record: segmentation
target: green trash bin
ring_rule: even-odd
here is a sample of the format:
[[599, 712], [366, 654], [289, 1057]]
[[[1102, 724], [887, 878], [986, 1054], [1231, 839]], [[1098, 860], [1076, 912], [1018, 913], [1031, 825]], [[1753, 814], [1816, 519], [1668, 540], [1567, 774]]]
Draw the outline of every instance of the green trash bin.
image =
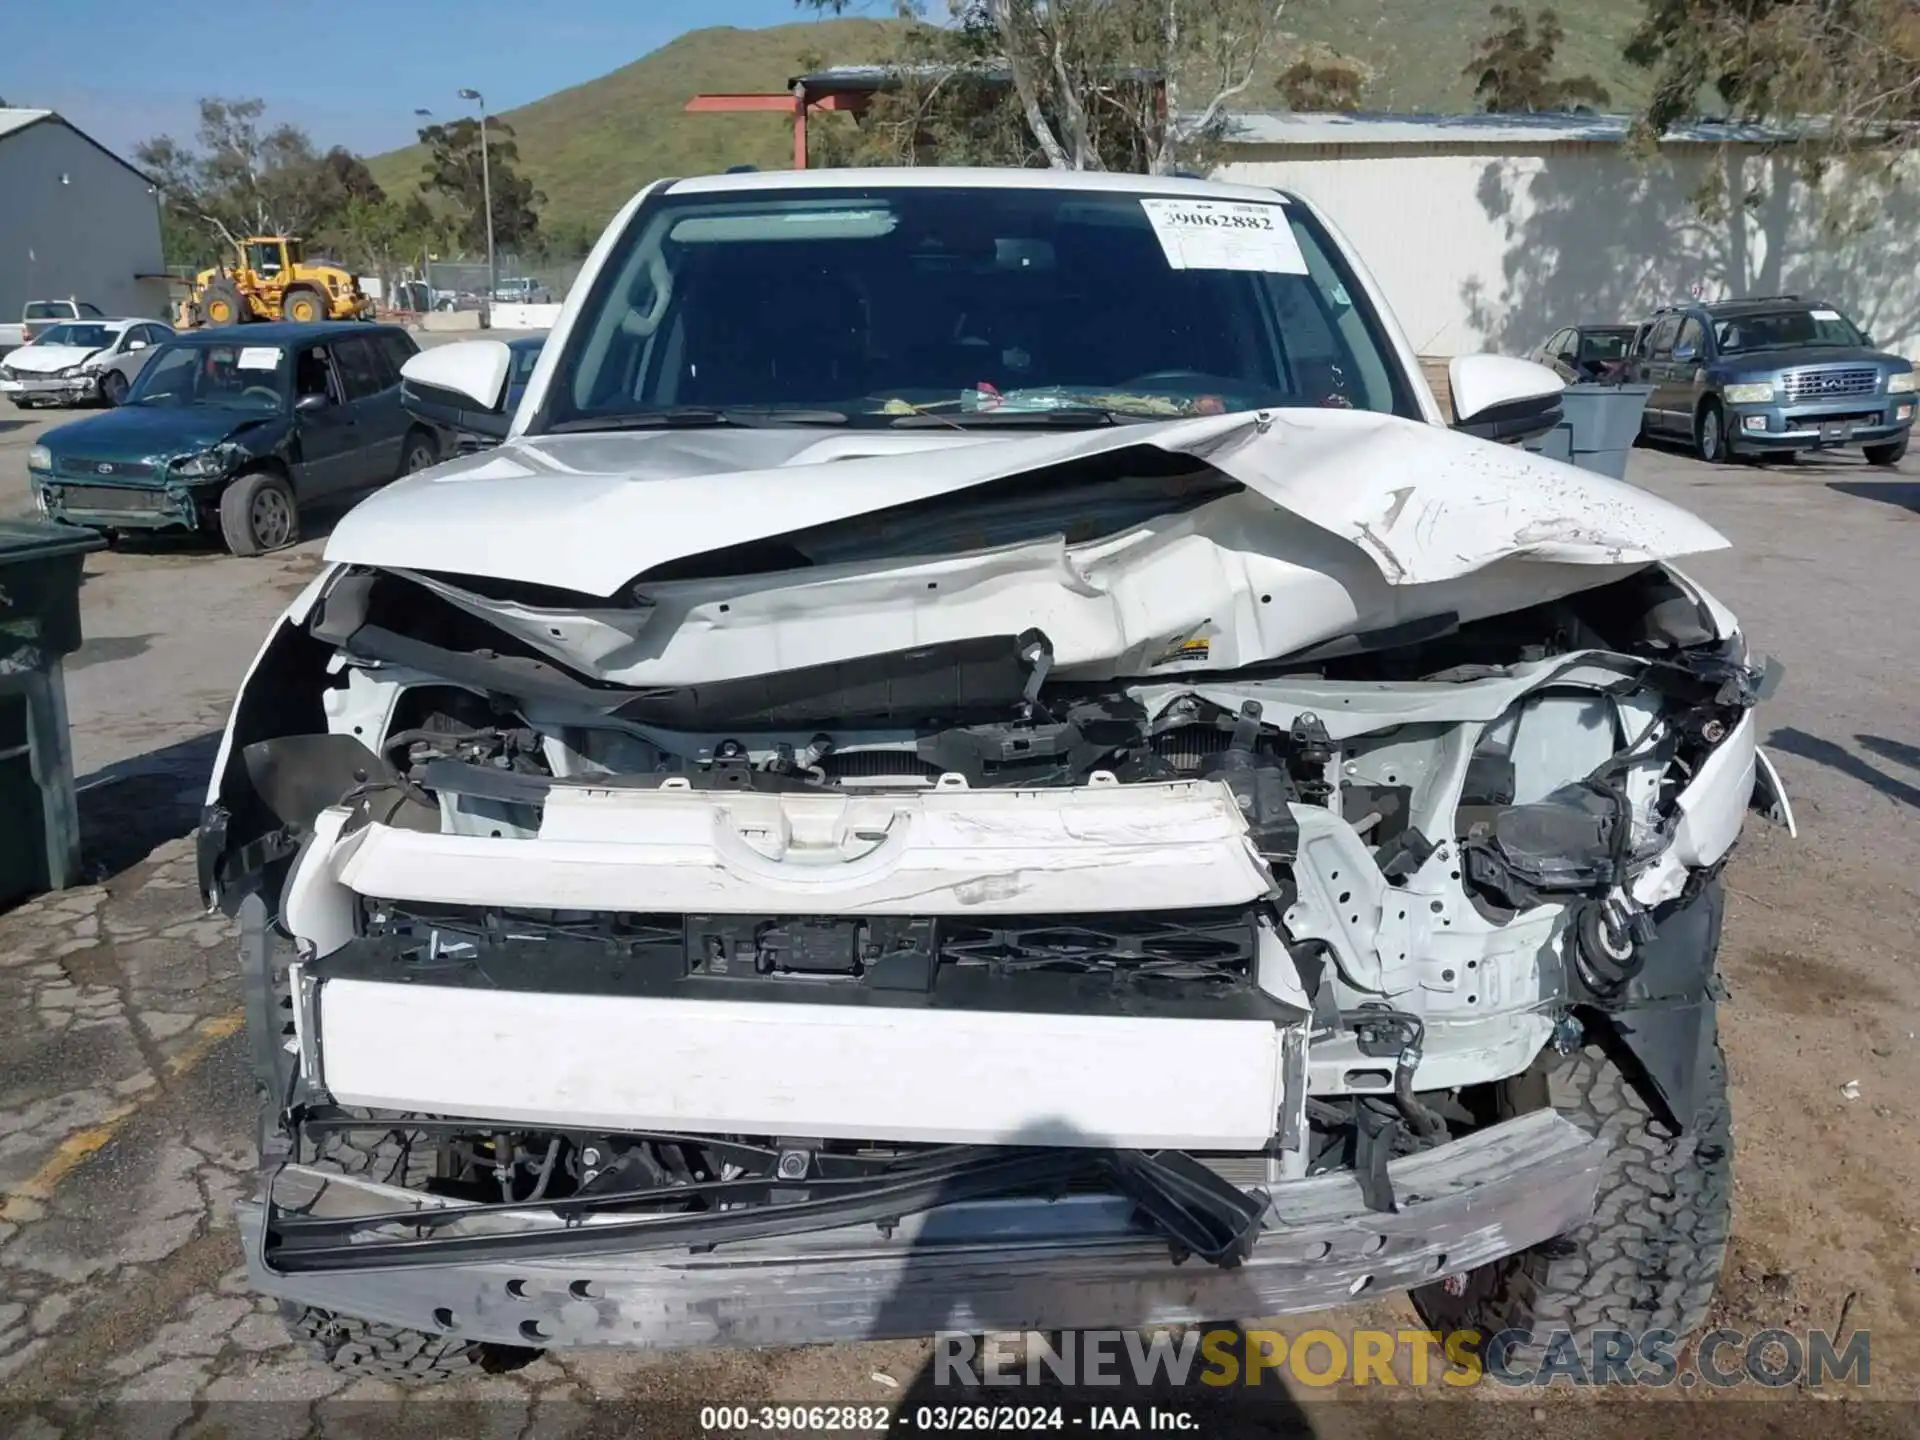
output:
[[0, 818], [0, 907], [38, 891], [67, 888], [79, 878], [80, 841], [63, 672], [63, 659], [81, 646], [79, 590], [86, 553], [105, 547], [105, 538], [90, 530], [38, 521], [0, 519]]

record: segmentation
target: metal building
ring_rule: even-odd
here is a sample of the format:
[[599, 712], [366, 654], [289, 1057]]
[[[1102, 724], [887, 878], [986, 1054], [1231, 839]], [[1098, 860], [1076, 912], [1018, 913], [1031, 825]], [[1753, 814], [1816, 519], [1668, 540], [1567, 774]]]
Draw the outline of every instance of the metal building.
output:
[[164, 278], [158, 192], [146, 176], [50, 110], [0, 108], [0, 322], [18, 322], [26, 301], [70, 297], [90, 302], [106, 314], [166, 318], [169, 293]]

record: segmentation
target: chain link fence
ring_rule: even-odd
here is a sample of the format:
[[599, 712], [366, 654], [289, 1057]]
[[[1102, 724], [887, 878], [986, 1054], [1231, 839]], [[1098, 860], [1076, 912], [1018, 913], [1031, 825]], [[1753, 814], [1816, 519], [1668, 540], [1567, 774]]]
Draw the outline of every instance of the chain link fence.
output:
[[[483, 260], [461, 259], [429, 261], [420, 283], [396, 287], [403, 309], [480, 309], [487, 294], [489, 281], [488, 266]], [[582, 266], [580, 260], [525, 262], [510, 253], [497, 256], [496, 283], [499, 300], [528, 298], [536, 302], [562, 302]]]

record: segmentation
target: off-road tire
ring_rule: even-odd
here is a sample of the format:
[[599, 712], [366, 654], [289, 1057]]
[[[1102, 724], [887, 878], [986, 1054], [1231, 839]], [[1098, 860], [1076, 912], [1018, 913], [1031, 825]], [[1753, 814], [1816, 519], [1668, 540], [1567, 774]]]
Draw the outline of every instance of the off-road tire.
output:
[[[223, 541], [234, 556], [248, 557], [291, 546], [299, 540], [299, 514], [297, 501], [291, 488], [283, 478], [266, 471], [251, 471], [236, 478], [224, 489], [219, 502], [219, 518]], [[284, 530], [262, 512], [275, 502], [269, 498], [269, 492], [277, 492], [279, 505], [285, 507], [286, 520]]]
[[[200, 309], [209, 327], [219, 327], [246, 323], [250, 318], [250, 311], [237, 286], [227, 282], [216, 281], [209, 284], [200, 302]], [[226, 311], [227, 318], [219, 318], [219, 312]]]
[[1703, 1326], [1725, 1261], [1731, 1229], [1732, 1135], [1724, 1060], [1717, 1045], [1701, 1082], [1694, 1124], [1680, 1136], [1659, 1118], [1609, 1047], [1592, 1043], [1566, 1057], [1549, 1048], [1528, 1072], [1500, 1086], [1501, 1115], [1521, 1113], [1545, 1105], [1612, 1147], [1600, 1180], [1594, 1217], [1570, 1234], [1468, 1273], [1459, 1296], [1437, 1283], [1413, 1291], [1413, 1304], [1428, 1324], [1441, 1332], [1478, 1331], [1481, 1346], [1501, 1331], [1530, 1331], [1535, 1343], [1512, 1347], [1510, 1364], [1522, 1368], [1536, 1365], [1557, 1330], [1570, 1332], [1578, 1356], [1592, 1357], [1595, 1331], [1612, 1328], [1637, 1334], [1663, 1329], [1684, 1338]]
[[1708, 464], [1727, 464], [1733, 462], [1735, 451], [1731, 435], [1727, 427], [1725, 412], [1717, 401], [1710, 399], [1699, 408], [1694, 427], [1694, 451], [1697, 458]]
[[[284, 319], [296, 323], [316, 323], [328, 319], [330, 308], [326, 297], [318, 291], [307, 286], [286, 290], [282, 301], [281, 312]], [[311, 313], [296, 313], [303, 308]]]
[[1862, 452], [1867, 462], [1875, 466], [1888, 467], [1896, 464], [1908, 453], [1909, 435], [1904, 433], [1898, 440], [1882, 444], [1864, 446]]
[[[541, 1353], [537, 1350], [463, 1339], [456, 1335], [429, 1332], [341, 1314], [313, 1306], [283, 1301], [278, 1308], [289, 1332], [316, 1360], [341, 1373], [418, 1387], [482, 1372], [495, 1373], [520, 1368]], [[329, 1135], [321, 1152], [310, 1162], [313, 1167], [396, 1185], [422, 1185], [432, 1174], [433, 1148], [410, 1144], [401, 1132]]]

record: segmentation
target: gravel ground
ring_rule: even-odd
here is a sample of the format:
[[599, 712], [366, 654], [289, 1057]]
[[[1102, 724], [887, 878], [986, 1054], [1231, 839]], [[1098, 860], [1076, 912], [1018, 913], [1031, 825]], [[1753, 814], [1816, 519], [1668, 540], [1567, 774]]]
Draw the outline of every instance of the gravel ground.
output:
[[[196, 908], [188, 834], [223, 710], [271, 617], [318, 565], [318, 541], [254, 562], [180, 549], [91, 556], [83, 596], [87, 640], [69, 677], [88, 849], [100, 881], [0, 917], [0, 1398], [0, 1433], [33, 1437], [100, 1426], [151, 1433], [309, 1433], [402, 1434], [698, 1434], [696, 1405], [721, 1400], [900, 1402], [928, 1356], [917, 1343], [687, 1356], [567, 1355], [410, 1398], [315, 1367], [289, 1345], [271, 1308], [245, 1293], [230, 1208], [249, 1171], [251, 1122], [229, 928]], [[1739, 1160], [1734, 1246], [1715, 1319], [1743, 1329], [1847, 1325], [1872, 1331], [1872, 1396], [1903, 1405], [1709, 1403], [1704, 1389], [1598, 1400], [1565, 1392], [1452, 1392], [1421, 1404], [1417, 1424], [1433, 1434], [1653, 1433], [1643, 1403], [1693, 1403], [1683, 1423], [1699, 1434], [1908, 1432], [1920, 1373], [1920, 1162], [1911, 1097], [1920, 1091], [1920, 986], [1911, 964], [1920, 847], [1920, 731], [1914, 708], [1920, 605], [1920, 465], [1889, 474], [1840, 458], [1767, 469], [1704, 467], [1676, 454], [1636, 451], [1632, 479], [1705, 514], [1735, 545], [1692, 566], [1789, 670], [1762, 723], [1799, 812], [1798, 841], [1756, 822], [1728, 874], [1732, 897], [1721, 963], [1732, 992], [1721, 1022], [1733, 1077]], [[1206, 1423], [1206, 1434], [1386, 1435], [1407, 1426], [1413, 1412], [1377, 1401], [1409, 1391], [1280, 1393]], [[1413, 1326], [1412, 1309], [1396, 1297], [1275, 1328]], [[20, 429], [0, 435], [0, 509], [19, 480]]]

